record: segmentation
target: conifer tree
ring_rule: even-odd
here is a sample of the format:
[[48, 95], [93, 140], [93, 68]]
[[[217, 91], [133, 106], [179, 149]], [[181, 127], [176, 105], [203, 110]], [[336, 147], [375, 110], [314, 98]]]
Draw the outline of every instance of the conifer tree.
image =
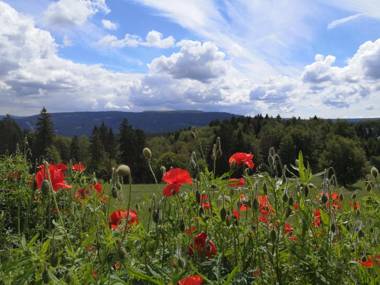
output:
[[54, 137], [54, 128], [52, 120], [50, 115], [47, 111], [45, 107], [43, 107], [37, 121], [36, 128], [35, 152], [35, 157], [38, 158], [45, 156], [49, 147], [52, 146]]
[[74, 162], [78, 162], [82, 160], [80, 153], [80, 149], [79, 140], [77, 136], [74, 136], [72, 139], [70, 146], [70, 155], [72, 160], [74, 160]]
[[15, 152], [18, 144], [19, 146], [22, 142], [22, 138], [23, 136], [21, 130], [15, 121], [8, 115], [0, 121], [0, 154], [10, 153], [10, 154]]

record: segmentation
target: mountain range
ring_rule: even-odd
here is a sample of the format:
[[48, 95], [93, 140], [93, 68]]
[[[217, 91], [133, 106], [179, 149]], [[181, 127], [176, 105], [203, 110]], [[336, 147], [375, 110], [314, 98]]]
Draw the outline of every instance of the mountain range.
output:
[[[53, 122], [56, 134], [66, 136], [71, 136], [90, 135], [94, 126], [99, 125], [103, 122], [117, 133], [122, 120], [127, 119], [130, 124], [135, 128], [140, 129], [149, 134], [154, 134], [171, 132], [190, 127], [197, 127], [204, 126], [215, 120], [224, 120], [238, 115], [222, 112], [183, 111], [155, 111], [133, 112], [125, 112], [112, 111], [108, 112], [78, 112], [50, 113]], [[23, 129], [32, 131], [35, 127], [37, 121], [38, 115], [21, 117], [19, 116], [11, 116], [18, 124]]]

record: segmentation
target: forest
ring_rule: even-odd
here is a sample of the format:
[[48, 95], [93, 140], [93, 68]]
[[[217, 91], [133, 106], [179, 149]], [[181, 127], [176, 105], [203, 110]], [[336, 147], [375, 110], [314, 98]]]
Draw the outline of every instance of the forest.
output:
[[22, 130], [9, 115], [0, 120], [0, 155], [16, 153], [17, 149], [22, 150], [28, 149], [29, 159], [34, 162], [34, 166], [39, 165], [43, 158], [51, 162], [83, 162], [88, 168], [89, 172], [105, 179], [110, 179], [112, 166], [118, 162], [127, 164], [134, 169], [134, 183], [152, 183], [153, 179], [147, 170], [142, 150], [146, 145], [153, 151], [152, 166], [157, 172], [160, 168], [181, 167], [186, 168], [191, 167], [191, 157], [195, 157], [205, 166], [213, 167], [213, 147], [218, 139], [223, 149], [220, 159], [216, 162], [215, 169], [218, 176], [228, 170], [227, 159], [237, 150], [254, 153], [257, 171], [265, 167], [269, 149], [274, 146], [280, 156], [282, 164], [290, 166], [295, 160], [300, 150], [303, 153], [305, 160], [316, 173], [330, 166], [334, 168], [339, 183], [344, 186], [352, 184], [364, 176], [372, 166], [380, 168], [380, 120], [375, 119], [361, 120], [328, 120], [315, 117], [309, 119], [272, 117], [259, 114], [253, 117], [236, 117], [222, 121], [213, 121], [207, 126], [199, 128], [189, 128], [170, 133], [158, 135], [148, 135], [139, 129], [135, 129], [125, 120], [121, 123], [118, 134], [103, 123], [94, 127], [90, 137], [84, 136], [65, 137], [56, 135], [50, 115], [43, 107], [33, 133]]

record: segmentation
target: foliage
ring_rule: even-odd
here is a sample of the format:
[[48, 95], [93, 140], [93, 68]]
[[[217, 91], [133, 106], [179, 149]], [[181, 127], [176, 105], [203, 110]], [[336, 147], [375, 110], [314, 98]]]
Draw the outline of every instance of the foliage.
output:
[[[201, 279], [204, 284], [378, 284], [380, 280], [380, 222], [378, 215], [380, 208], [380, 178], [375, 168], [367, 177], [365, 190], [351, 196], [346, 190], [336, 185], [336, 179], [330, 170], [323, 172], [321, 185], [312, 183], [316, 177], [300, 153], [292, 168], [279, 168], [277, 154], [271, 149], [267, 167], [268, 171], [254, 172], [244, 167], [253, 168], [252, 154], [236, 153], [228, 161], [229, 170], [219, 177], [205, 167], [197, 167], [197, 160], [192, 156], [192, 164], [196, 172], [192, 179], [186, 170], [172, 169], [164, 175], [165, 187], [157, 185], [166, 195], [154, 195], [149, 199], [132, 202], [130, 185], [134, 171], [125, 166], [118, 167], [110, 179], [111, 191], [107, 191], [95, 178], [86, 174], [82, 168], [59, 164], [50, 166], [55, 176], [41, 176], [43, 167], [38, 170], [37, 189], [33, 189], [25, 155], [5, 156], [0, 160], [0, 191], [2, 233], [0, 243], [0, 280], [4, 284], [174, 284], [186, 278]], [[231, 179], [232, 173], [242, 173], [238, 185]], [[113, 212], [114, 203], [121, 205], [120, 211]], [[214, 155], [212, 159], [219, 159], [220, 155]], [[150, 156], [146, 162], [150, 167]], [[192, 182], [191, 186], [181, 186]], [[354, 146], [345, 140], [348, 146]]]

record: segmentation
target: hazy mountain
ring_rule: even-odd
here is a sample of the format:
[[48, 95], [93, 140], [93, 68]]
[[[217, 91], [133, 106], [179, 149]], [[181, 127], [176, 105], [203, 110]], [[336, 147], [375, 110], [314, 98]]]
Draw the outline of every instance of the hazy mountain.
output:
[[[113, 111], [111, 112], [79, 112], [57, 113], [51, 113], [52, 119], [55, 127], [56, 133], [64, 136], [85, 135], [89, 135], [95, 125], [100, 125], [103, 121], [108, 127], [112, 127], [116, 133], [121, 122], [125, 117], [133, 127], [144, 130], [147, 133], [162, 133], [174, 131], [192, 126], [196, 127], [203, 126], [214, 120], [221, 120], [228, 119], [237, 115], [221, 112], [182, 111], [157, 111], [135, 112], [121, 112]], [[12, 116], [20, 126], [21, 128], [33, 131], [38, 115], [24, 117]]]

